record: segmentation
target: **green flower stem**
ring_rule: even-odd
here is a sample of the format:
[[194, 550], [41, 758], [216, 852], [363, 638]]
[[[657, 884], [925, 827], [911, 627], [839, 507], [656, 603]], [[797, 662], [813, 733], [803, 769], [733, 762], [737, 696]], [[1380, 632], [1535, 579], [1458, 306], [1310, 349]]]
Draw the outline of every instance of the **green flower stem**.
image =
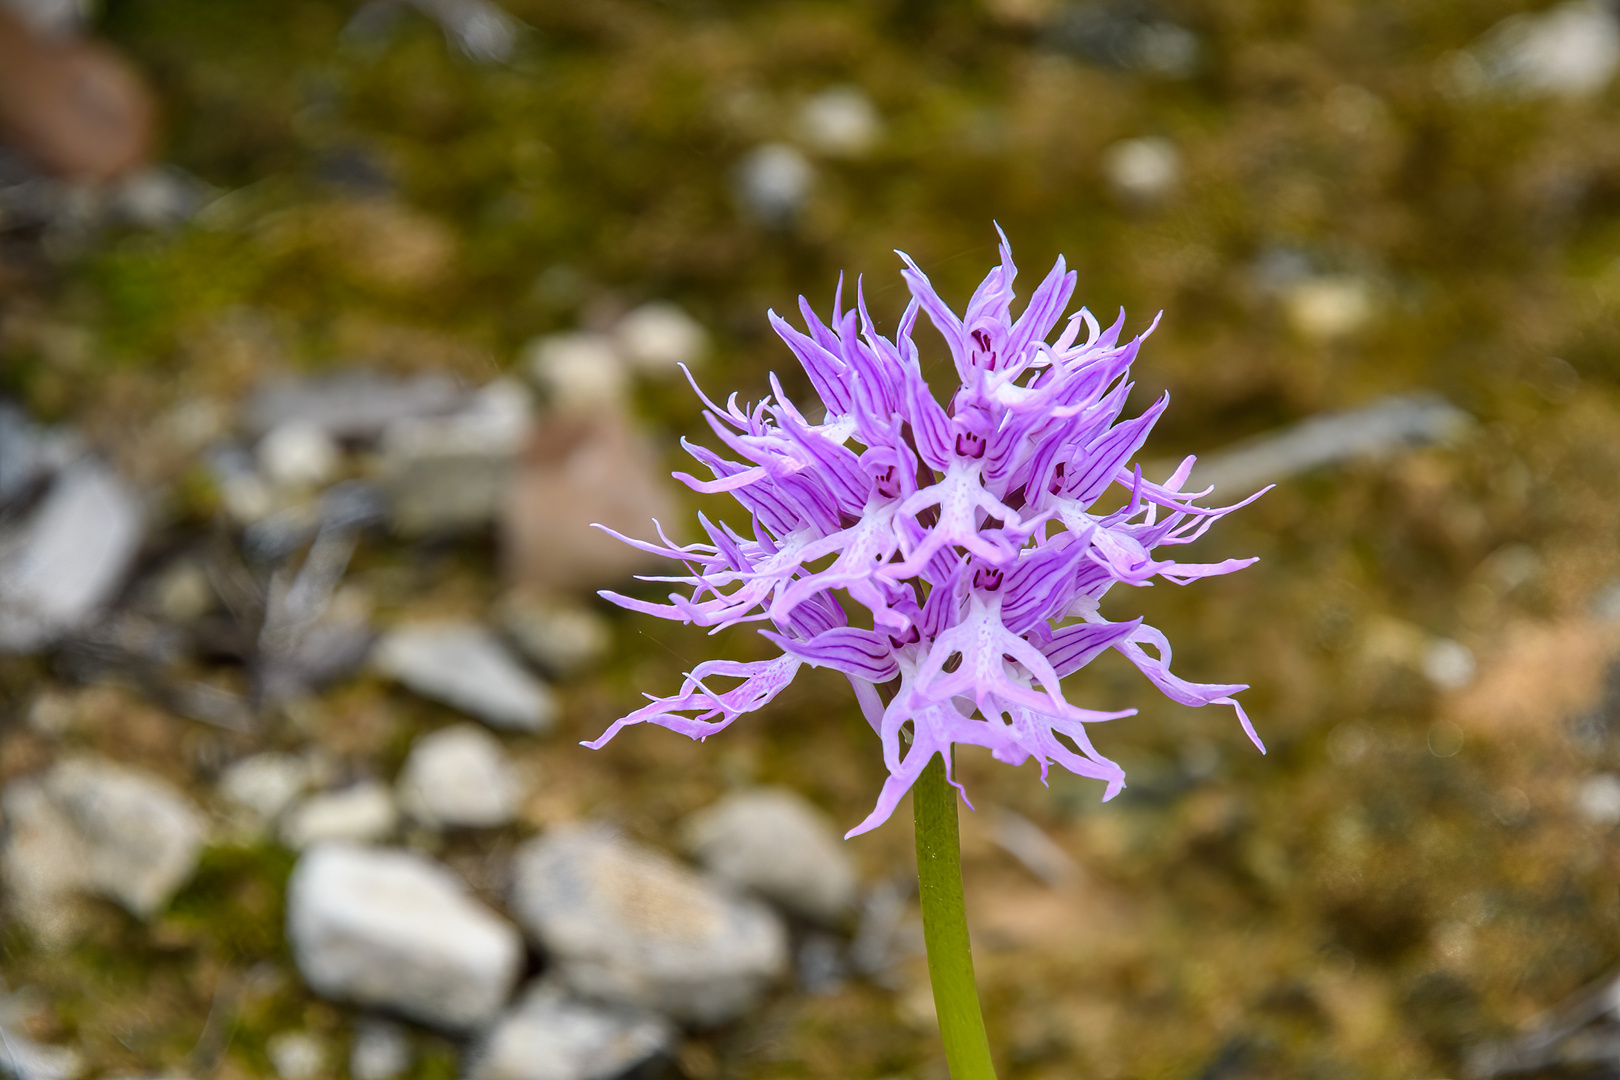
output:
[[912, 788], [920, 898], [930, 978], [951, 1080], [996, 1080], [976, 986], [964, 905], [955, 789], [947, 781], [943, 756], [935, 755]]

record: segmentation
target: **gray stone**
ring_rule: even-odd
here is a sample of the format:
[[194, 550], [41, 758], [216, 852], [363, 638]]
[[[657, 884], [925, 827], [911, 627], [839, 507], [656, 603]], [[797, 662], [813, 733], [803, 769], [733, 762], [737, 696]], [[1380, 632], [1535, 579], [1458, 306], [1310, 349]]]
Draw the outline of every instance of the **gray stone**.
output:
[[1379, 458], [1405, 448], [1453, 440], [1473, 424], [1469, 415], [1434, 394], [1414, 394], [1381, 399], [1361, 408], [1316, 416], [1208, 455], [1194, 468], [1188, 491], [1213, 485], [1219, 494], [1236, 494], [1319, 467], [1359, 458]]
[[299, 971], [311, 988], [324, 997], [390, 1011], [447, 1031], [471, 1031], [492, 1021], [506, 1002], [523, 962], [522, 938], [512, 926], [470, 895], [464, 883], [445, 866], [411, 851], [365, 848], [346, 844], [319, 844], [301, 855], [288, 885], [287, 933]]
[[293, 419], [277, 425], [260, 440], [255, 449], [260, 470], [272, 483], [285, 488], [306, 488], [320, 486], [333, 480], [341, 462], [341, 450], [324, 429], [309, 420]]
[[626, 363], [613, 339], [604, 333], [571, 332], [542, 336], [525, 346], [525, 369], [554, 409], [565, 411], [606, 407], [621, 407], [627, 395], [628, 379]]
[[1103, 170], [1109, 185], [1120, 199], [1128, 203], [1149, 204], [1159, 202], [1171, 194], [1180, 183], [1182, 168], [1180, 153], [1171, 141], [1161, 137], [1149, 136], [1124, 140], [1110, 146], [1103, 156]]
[[443, 417], [401, 419], [390, 424], [383, 435], [381, 482], [389, 496], [394, 527], [407, 536], [487, 527], [497, 518], [513, 459], [529, 432], [531, 404], [529, 391], [513, 380], [499, 379], [478, 390], [463, 410]]
[[794, 914], [825, 923], [837, 922], [851, 911], [857, 895], [855, 866], [831, 822], [815, 807], [791, 790], [775, 788], [738, 792], [693, 815], [682, 826], [688, 850], [715, 876], [734, 886], [754, 890]]
[[10, 402], [0, 401], [0, 508], [4, 508], [29, 493], [34, 486], [68, 464], [83, 451], [80, 440], [70, 433], [44, 428], [34, 423], [23, 410]]
[[1520, 14], [1497, 23], [1466, 55], [1476, 66], [1462, 74], [1463, 90], [1489, 86], [1521, 94], [1587, 98], [1602, 94], [1620, 67], [1620, 19], [1611, 6], [1598, 0], [1571, 0], [1535, 14]]
[[659, 1012], [681, 1022], [714, 1026], [736, 1018], [756, 1005], [765, 989], [787, 971], [787, 937], [780, 919], [760, 903], [733, 895], [661, 854], [631, 843], [601, 826], [581, 825], [560, 828], [526, 844], [514, 858], [511, 909], [572, 990], [585, 996]]
[[42, 1044], [5, 1025], [0, 1025], [0, 1032], [5, 1033], [4, 1053], [0, 1053], [0, 1074], [20, 1080], [76, 1080], [86, 1072], [83, 1056], [71, 1048]]
[[799, 214], [810, 195], [815, 182], [815, 169], [801, 151], [786, 143], [769, 143], [756, 147], [738, 163], [735, 180], [737, 195], [743, 210], [751, 216], [771, 225], [786, 225]]
[[407, 758], [398, 783], [400, 802], [410, 816], [429, 827], [492, 827], [508, 823], [515, 814], [521, 795], [521, 785], [501, 744], [487, 729], [468, 722], [426, 734], [415, 742]]
[[26, 919], [32, 922], [37, 915], [48, 923], [54, 906], [68, 893], [93, 893], [112, 899], [140, 918], [149, 918], [159, 912], [194, 870], [204, 838], [203, 820], [191, 802], [158, 779], [128, 767], [86, 758], [72, 758], [59, 763], [42, 776], [22, 778], [7, 786], [2, 799], [8, 827], [4, 859], [6, 881]]
[[501, 1019], [479, 1044], [470, 1051], [465, 1075], [471, 1080], [610, 1080], [672, 1048], [676, 1034], [666, 1020], [643, 1011], [583, 1002], [570, 997], [561, 985], [545, 981], [528, 990], [520, 1004]]
[[501, 627], [527, 658], [546, 672], [559, 677], [576, 675], [592, 667], [605, 656], [613, 640], [608, 621], [595, 611], [579, 603], [556, 599], [536, 600], [510, 594], [498, 604], [496, 613]]
[[678, 305], [667, 301], [651, 301], [629, 312], [615, 325], [613, 333], [619, 351], [634, 368], [649, 374], [674, 373], [682, 364], [690, 367], [700, 361], [708, 346], [708, 336], [703, 326]]
[[245, 758], [231, 764], [222, 774], [219, 785], [220, 793], [232, 803], [244, 809], [261, 822], [273, 821], [306, 790], [311, 781], [311, 769], [308, 760], [292, 754], [267, 752]]
[[93, 459], [85, 459], [60, 474], [41, 504], [24, 527], [20, 543], [0, 565], [0, 652], [29, 652], [85, 625], [115, 594], [137, 554], [143, 535], [142, 514], [135, 496], [113, 472]]
[[399, 1024], [376, 1018], [366, 1018], [356, 1024], [350, 1052], [349, 1073], [352, 1080], [393, 1080], [409, 1071], [413, 1058], [412, 1048], [406, 1030]]
[[297, 851], [323, 842], [342, 841], [361, 843], [383, 840], [393, 833], [398, 823], [398, 811], [391, 792], [386, 786], [376, 781], [367, 780], [337, 790], [314, 795], [287, 812], [282, 822], [280, 833], [283, 843]]
[[372, 441], [392, 422], [403, 418], [433, 416], [452, 412], [463, 404], [466, 394], [449, 378], [438, 374], [398, 378], [365, 371], [350, 371], [320, 378], [276, 381], [257, 388], [247, 405], [244, 418], [249, 431], [260, 436], [291, 420], [314, 424], [332, 438], [348, 441]]
[[311, 1033], [303, 1030], [277, 1032], [266, 1040], [265, 1051], [278, 1077], [282, 1080], [316, 1080], [326, 1071], [328, 1054], [325, 1044]]
[[383, 672], [420, 695], [458, 709], [496, 728], [533, 732], [545, 731], [554, 723], [557, 705], [548, 686], [524, 670], [491, 631], [473, 622], [446, 622], [405, 625], [386, 634], [373, 651], [373, 662]]
[[864, 156], [875, 146], [882, 134], [882, 122], [871, 100], [858, 86], [846, 85], [827, 88], [806, 100], [800, 108], [796, 120], [796, 135], [811, 149], [827, 155], [852, 158]]

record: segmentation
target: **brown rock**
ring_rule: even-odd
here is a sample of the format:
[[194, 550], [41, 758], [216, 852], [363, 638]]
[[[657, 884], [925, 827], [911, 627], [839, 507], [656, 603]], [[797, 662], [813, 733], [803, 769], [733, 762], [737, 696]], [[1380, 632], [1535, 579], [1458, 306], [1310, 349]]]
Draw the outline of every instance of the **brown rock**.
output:
[[1506, 625], [1497, 644], [1480, 657], [1479, 678], [1467, 688], [1450, 696], [1443, 705], [1443, 715], [1464, 730], [1496, 735], [1520, 732], [1554, 735], [1560, 732], [1559, 722], [1595, 705], [1601, 697], [1606, 670], [1620, 653], [1620, 627], [1591, 618], [1573, 618], [1551, 623], [1521, 622]]
[[154, 103], [146, 86], [131, 65], [108, 46], [80, 39], [41, 36], [4, 9], [0, 9], [0, 138], [50, 173], [75, 180], [106, 181], [134, 169], [148, 159], [154, 136]]
[[508, 579], [521, 590], [533, 593], [559, 592], [616, 584], [641, 569], [663, 562], [590, 527], [596, 522], [638, 538], [655, 538], [652, 517], [669, 525], [675, 508], [670, 485], [653, 450], [617, 409], [590, 414], [570, 413], [543, 419], [518, 462], [507, 492], [502, 523], [503, 558]]

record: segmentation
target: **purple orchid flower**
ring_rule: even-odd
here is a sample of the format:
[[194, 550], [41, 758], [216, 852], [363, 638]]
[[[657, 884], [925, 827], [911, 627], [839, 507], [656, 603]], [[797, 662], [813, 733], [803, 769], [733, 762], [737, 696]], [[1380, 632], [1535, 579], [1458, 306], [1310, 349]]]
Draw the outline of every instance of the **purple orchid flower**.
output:
[[[1066, 701], [1060, 681], [1109, 648], [1124, 654], [1163, 694], [1184, 705], [1230, 704], [1256, 747], [1265, 750], [1234, 694], [1246, 686], [1191, 683], [1172, 674], [1170, 642], [1140, 619], [1113, 623], [1099, 615], [1099, 601], [1113, 585], [1146, 586], [1159, 577], [1177, 584], [1242, 569], [1255, 559], [1184, 564], [1155, 551], [1190, 543], [1233, 508], [1196, 505], [1209, 491], [1184, 492], [1191, 456], [1162, 484], [1149, 482], [1132, 462], [1167, 403], [1167, 394], [1136, 418], [1120, 419], [1131, 388], [1127, 373], [1145, 334], [1119, 344], [1124, 315], [1106, 330], [1082, 308], [1049, 343], [1076, 285], [1061, 256], [1016, 320], [1011, 314], [1015, 268], [1003, 233], [1000, 264], [985, 277], [960, 318], [945, 305], [916, 264], [902, 254], [911, 299], [892, 342], [876, 332], [859, 289], [854, 311], [842, 310], [842, 282], [827, 326], [801, 297], [805, 333], [770, 312], [771, 324], [800, 361], [826, 412], [815, 420], [798, 410], [772, 375], [773, 396], [744, 409], [733, 395], [722, 408], [697, 390], [716, 436], [734, 457], [682, 443], [713, 478], [674, 474], [696, 492], [731, 494], [753, 517], [749, 535], [698, 516], [708, 541], [676, 545], [658, 528], [659, 542], [618, 539], [684, 564], [686, 573], [653, 579], [687, 586], [661, 605], [606, 591], [602, 596], [632, 610], [714, 629], [755, 621], [782, 654], [764, 662], [707, 661], [689, 672], [679, 693], [656, 699], [612, 724], [590, 747], [599, 748], [625, 727], [648, 721], [700, 740], [772, 701], [805, 664], [843, 672], [881, 743], [889, 776], [870, 815], [846, 835], [853, 837], [884, 822], [935, 752], [960, 744], [981, 745], [1006, 764], [1037, 760], [1044, 783], [1051, 763], [1105, 783], [1104, 801], [1124, 788], [1124, 771], [1094, 748], [1086, 725], [1134, 714], [1083, 709]], [[921, 310], [948, 344], [961, 383], [946, 407], [939, 405], [922, 376], [912, 331]], [[1103, 513], [1092, 509], [1113, 484], [1129, 495], [1124, 507]]]

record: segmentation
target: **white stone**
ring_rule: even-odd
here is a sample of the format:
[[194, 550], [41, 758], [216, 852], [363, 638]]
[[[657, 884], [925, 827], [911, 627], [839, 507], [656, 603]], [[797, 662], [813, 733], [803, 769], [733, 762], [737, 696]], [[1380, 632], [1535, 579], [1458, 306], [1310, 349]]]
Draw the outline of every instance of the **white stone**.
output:
[[1597, 0], [1572, 0], [1533, 15], [1516, 15], [1495, 26], [1473, 50], [1485, 81], [1526, 94], [1582, 98], [1596, 97], [1606, 89], [1620, 65], [1620, 20], [1609, 5]]
[[797, 215], [807, 201], [815, 182], [815, 169], [801, 151], [786, 143], [766, 143], [749, 152], [739, 163], [736, 175], [737, 195], [745, 212], [769, 224], [783, 225]]
[[410, 536], [488, 526], [497, 516], [512, 464], [530, 430], [532, 407], [531, 391], [512, 379], [496, 379], [478, 391], [465, 408], [449, 416], [399, 419], [387, 426], [381, 441], [382, 456], [381, 483], [390, 496], [393, 522], [398, 531]]
[[0, 1054], [0, 1074], [20, 1080], [78, 1080], [86, 1071], [83, 1056], [72, 1048], [39, 1043], [7, 1024], [0, 1024], [0, 1032], [4, 1033], [4, 1052]]
[[1200, 458], [1186, 489], [1195, 491], [1212, 484], [1221, 492], [1242, 491], [1324, 466], [1355, 459], [1386, 457], [1406, 447], [1443, 443], [1457, 438], [1473, 424], [1471, 416], [1435, 395], [1415, 394], [1388, 397], [1355, 409], [1317, 415], [1271, 433], [1264, 434]]
[[1103, 155], [1103, 170], [1108, 183], [1119, 197], [1130, 202], [1149, 203], [1163, 200], [1179, 185], [1182, 171], [1181, 155], [1173, 143], [1163, 137], [1149, 136], [1120, 141], [1109, 147]]
[[341, 460], [341, 450], [329, 435], [318, 425], [306, 420], [290, 420], [274, 428], [261, 439], [256, 448], [256, 455], [261, 471], [274, 485], [298, 489], [323, 486], [334, 478]]
[[94, 459], [85, 459], [60, 474], [39, 507], [24, 526], [20, 542], [0, 564], [0, 652], [30, 652], [84, 625], [111, 599], [123, 581], [143, 540], [142, 514], [135, 496], [115, 474]]
[[521, 796], [521, 785], [501, 744], [486, 728], [468, 722], [435, 731], [418, 739], [410, 750], [398, 783], [400, 802], [407, 814], [429, 827], [491, 827], [504, 824], [513, 819]]
[[277, 1032], [266, 1041], [265, 1051], [280, 1080], [316, 1080], [325, 1073], [327, 1052], [322, 1042], [309, 1032], [298, 1030]]
[[882, 122], [869, 97], [858, 87], [846, 85], [828, 88], [807, 99], [799, 110], [796, 127], [798, 137], [810, 148], [832, 156], [853, 157], [863, 156], [873, 148], [882, 134]]
[[390, 791], [384, 784], [368, 780], [334, 791], [319, 793], [285, 812], [280, 831], [281, 839], [290, 849], [299, 850], [323, 842], [343, 841], [361, 843], [383, 840], [393, 833], [398, 823], [398, 810]]
[[667, 1021], [643, 1011], [583, 1002], [570, 997], [562, 986], [545, 981], [530, 989], [517, 1007], [503, 1017], [479, 1044], [470, 1051], [465, 1075], [471, 1080], [611, 1080], [671, 1048], [676, 1035]]
[[463, 882], [445, 866], [411, 851], [362, 848], [346, 844], [319, 844], [301, 855], [288, 885], [287, 933], [299, 971], [313, 990], [326, 997], [366, 1007], [390, 1010], [433, 1027], [451, 1031], [473, 1030], [493, 1021], [507, 1000], [523, 962], [523, 944], [515, 928], [470, 895]]
[[613, 339], [604, 333], [572, 332], [545, 336], [534, 340], [525, 349], [525, 369], [531, 378], [544, 392], [554, 408], [566, 411], [618, 406], [626, 399], [628, 384], [626, 363]]
[[727, 892], [661, 854], [632, 843], [597, 825], [562, 827], [524, 845], [514, 858], [511, 909], [572, 990], [585, 996], [658, 1012], [681, 1022], [713, 1026], [737, 1018], [755, 1006], [766, 988], [788, 968], [787, 934], [779, 918], [762, 904]]
[[409, 1070], [413, 1057], [411, 1045], [405, 1029], [399, 1024], [375, 1018], [363, 1020], [356, 1024], [350, 1055], [349, 1074], [352, 1080], [395, 1080]]
[[560, 677], [575, 675], [592, 667], [606, 655], [612, 643], [611, 627], [600, 614], [578, 603], [562, 600], [533, 600], [510, 593], [498, 606], [497, 613], [502, 628], [528, 659], [550, 674]]
[[264, 821], [274, 820], [306, 790], [311, 780], [309, 763], [304, 759], [293, 754], [268, 752], [241, 759], [227, 767], [220, 778], [219, 788], [223, 797]]
[[1605, 773], [1592, 776], [1583, 782], [1577, 792], [1576, 805], [1583, 817], [1596, 824], [1605, 825], [1620, 824], [1620, 776]]
[[1363, 279], [1347, 275], [1333, 275], [1305, 279], [1288, 289], [1283, 298], [1285, 310], [1291, 324], [1302, 337], [1317, 341], [1333, 341], [1352, 335], [1367, 325], [1375, 311], [1371, 289]]
[[1467, 646], [1453, 640], [1444, 638], [1432, 641], [1424, 652], [1421, 663], [1422, 672], [1430, 683], [1438, 689], [1446, 691], [1461, 689], [1473, 681], [1477, 668], [1474, 654]]
[[614, 327], [614, 338], [620, 352], [633, 367], [649, 374], [662, 374], [675, 371], [679, 365], [692, 366], [702, 359], [708, 345], [708, 334], [701, 324], [678, 305], [667, 301], [652, 301], [630, 311]]
[[69, 758], [39, 777], [26, 777], [6, 786], [3, 800], [8, 829], [4, 858], [6, 882], [24, 909], [49, 917], [49, 907], [64, 895], [79, 892], [104, 895], [143, 919], [157, 914], [194, 871], [205, 833], [202, 817], [188, 800], [159, 779], [128, 767], [87, 758]]
[[689, 851], [715, 876], [738, 888], [752, 889], [790, 912], [821, 922], [837, 922], [850, 912], [856, 899], [857, 879], [853, 862], [830, 820], [801, 796], [787, 789], [773, 788], [736, 792], [691, 816], [683, 825], [683, 837]]
[[452, 706], [496, 728], [532, 732], [546, 731], [554, 723], [557, 706], [549, 687], [523, 669], [489, 630], [473, 622], [443, 622], [405, 625], [387, 633], [374, 649], [373, 660], [378, 669], [422, 696]]

